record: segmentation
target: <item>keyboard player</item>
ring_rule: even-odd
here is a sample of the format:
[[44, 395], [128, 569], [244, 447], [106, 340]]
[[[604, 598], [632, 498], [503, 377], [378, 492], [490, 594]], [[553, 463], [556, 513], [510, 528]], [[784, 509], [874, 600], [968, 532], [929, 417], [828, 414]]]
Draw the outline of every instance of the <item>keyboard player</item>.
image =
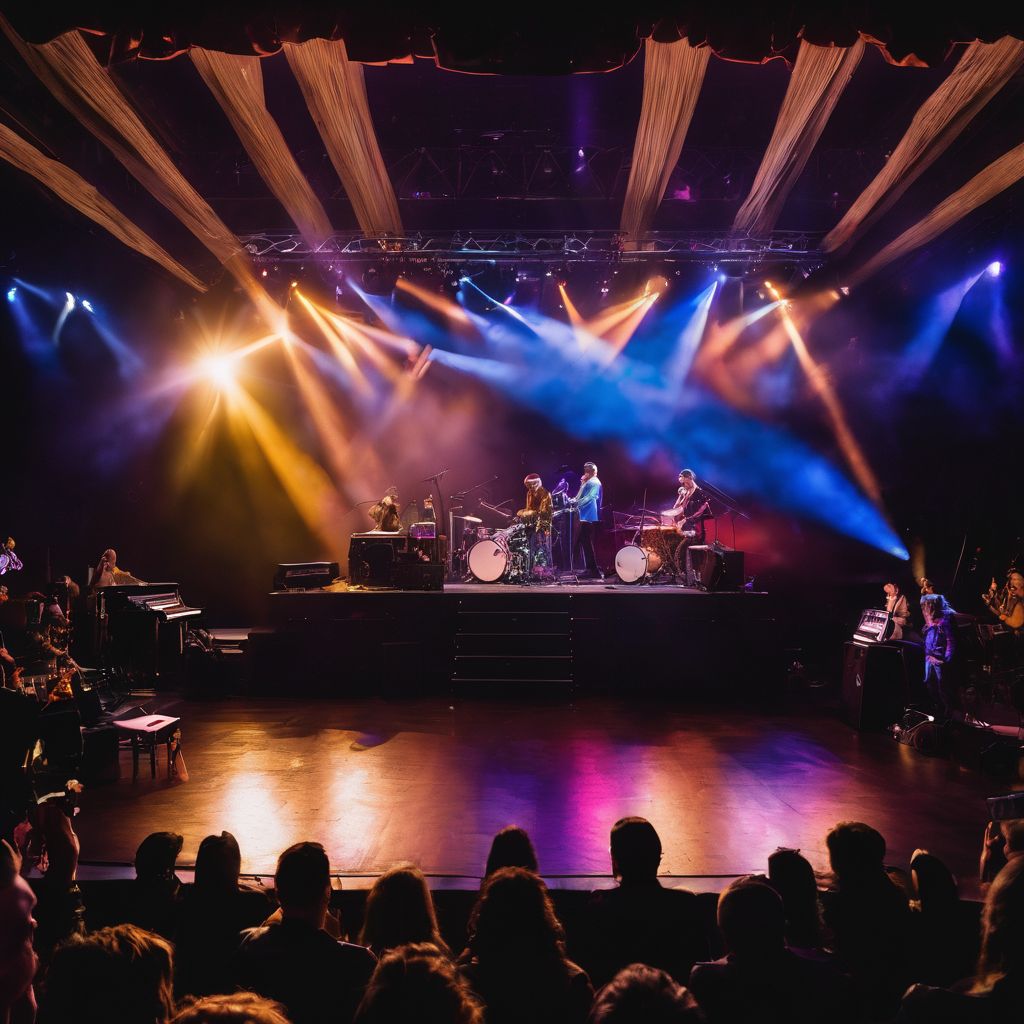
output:
[[399, 504], [397, 488], [391, 487], [380, 500], [370, 508], [369, 513], [375, 524], [375, 530], [386, 532], [400, 532], [402, 528], [401, 515]]
[[130, 572], [117, 567], [117, 552], [113, 549], [106, 549], [103, 554], [93, 574], [91, 584], [93, 589], [114, 586], [143, 584], [143, 581], [135, 577]]

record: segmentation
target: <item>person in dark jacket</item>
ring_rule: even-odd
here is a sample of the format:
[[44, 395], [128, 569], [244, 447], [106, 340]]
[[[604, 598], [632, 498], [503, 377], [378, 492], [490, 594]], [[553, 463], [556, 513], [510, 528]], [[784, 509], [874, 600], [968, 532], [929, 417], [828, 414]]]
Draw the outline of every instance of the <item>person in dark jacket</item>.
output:
[[287, 848], [278, 860], [274, 883], [281, 906], [276, 921], [242, 932], [242, 941], [236, 962], [235, 979], [239, 986], [284, 1004], [292, 1024], [347, 1024], [351, 1021], [377, 961], [367, 948], [343, 942], [325, 931], [330, 895], [329, 860], [321, 844], [305, 841]]

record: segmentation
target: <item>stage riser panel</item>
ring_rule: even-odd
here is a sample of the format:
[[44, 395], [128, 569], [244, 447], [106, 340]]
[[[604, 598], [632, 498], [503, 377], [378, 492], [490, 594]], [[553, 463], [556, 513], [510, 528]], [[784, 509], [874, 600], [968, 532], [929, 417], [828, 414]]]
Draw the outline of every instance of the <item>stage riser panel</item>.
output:
[[[629, 694], [646, 692], [719, 697], [763, 695], [776, 686], [781, 676], [781, 641], [768, 595], [735, 593], [704, 594], [666, 588], [558, 588], [528, 590], [462, 587], [440, 593], [402, 592], [295, 592], [270, 594], [270, 611], [274, 632], [253, 637], [253, 689], [265, 693], [359, 694], [448, 693], [453, 680], [489, 667], [498, 679], [516, 678], [516, 657], [522, 657], [529, 691], [536, 692], [538, 679], [571, 677], [578, 692]], [[563, 660], [568, 636], [571, 671]], [[457, 653], [467, 659], [460, 667]]]

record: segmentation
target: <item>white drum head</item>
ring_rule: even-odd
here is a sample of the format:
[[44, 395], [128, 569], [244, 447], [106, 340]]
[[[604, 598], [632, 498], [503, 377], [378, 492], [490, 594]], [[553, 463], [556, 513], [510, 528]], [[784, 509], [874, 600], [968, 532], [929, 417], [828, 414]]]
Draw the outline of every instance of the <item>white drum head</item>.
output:
[[643, 548], [633, 545], [628, 545], [618, 551], [615, 558], [615, 571], [620, 580], [625, 583], [635, 583], [642, 579], [647, 573], [648, 554]]
[[478, 581], [488, 583], [497, 582], [504, 575], [508, 562], [508, 557], [506, 549], [493, 540], [488, 539], [476, 542], [470, 549], [468, 559], [470, 572]]

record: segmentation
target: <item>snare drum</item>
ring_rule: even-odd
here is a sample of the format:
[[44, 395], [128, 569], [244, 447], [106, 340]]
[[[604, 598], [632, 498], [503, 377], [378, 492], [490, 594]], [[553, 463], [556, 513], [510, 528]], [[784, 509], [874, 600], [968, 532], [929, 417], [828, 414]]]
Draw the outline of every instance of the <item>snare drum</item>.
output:
[[615, 557], [615, 573], [623, 583], [632, 584], [641, 581], [647, 574], [649, 561], [652, 556], [648, 551], [636, 545], [627, 545], [619, 550]]

